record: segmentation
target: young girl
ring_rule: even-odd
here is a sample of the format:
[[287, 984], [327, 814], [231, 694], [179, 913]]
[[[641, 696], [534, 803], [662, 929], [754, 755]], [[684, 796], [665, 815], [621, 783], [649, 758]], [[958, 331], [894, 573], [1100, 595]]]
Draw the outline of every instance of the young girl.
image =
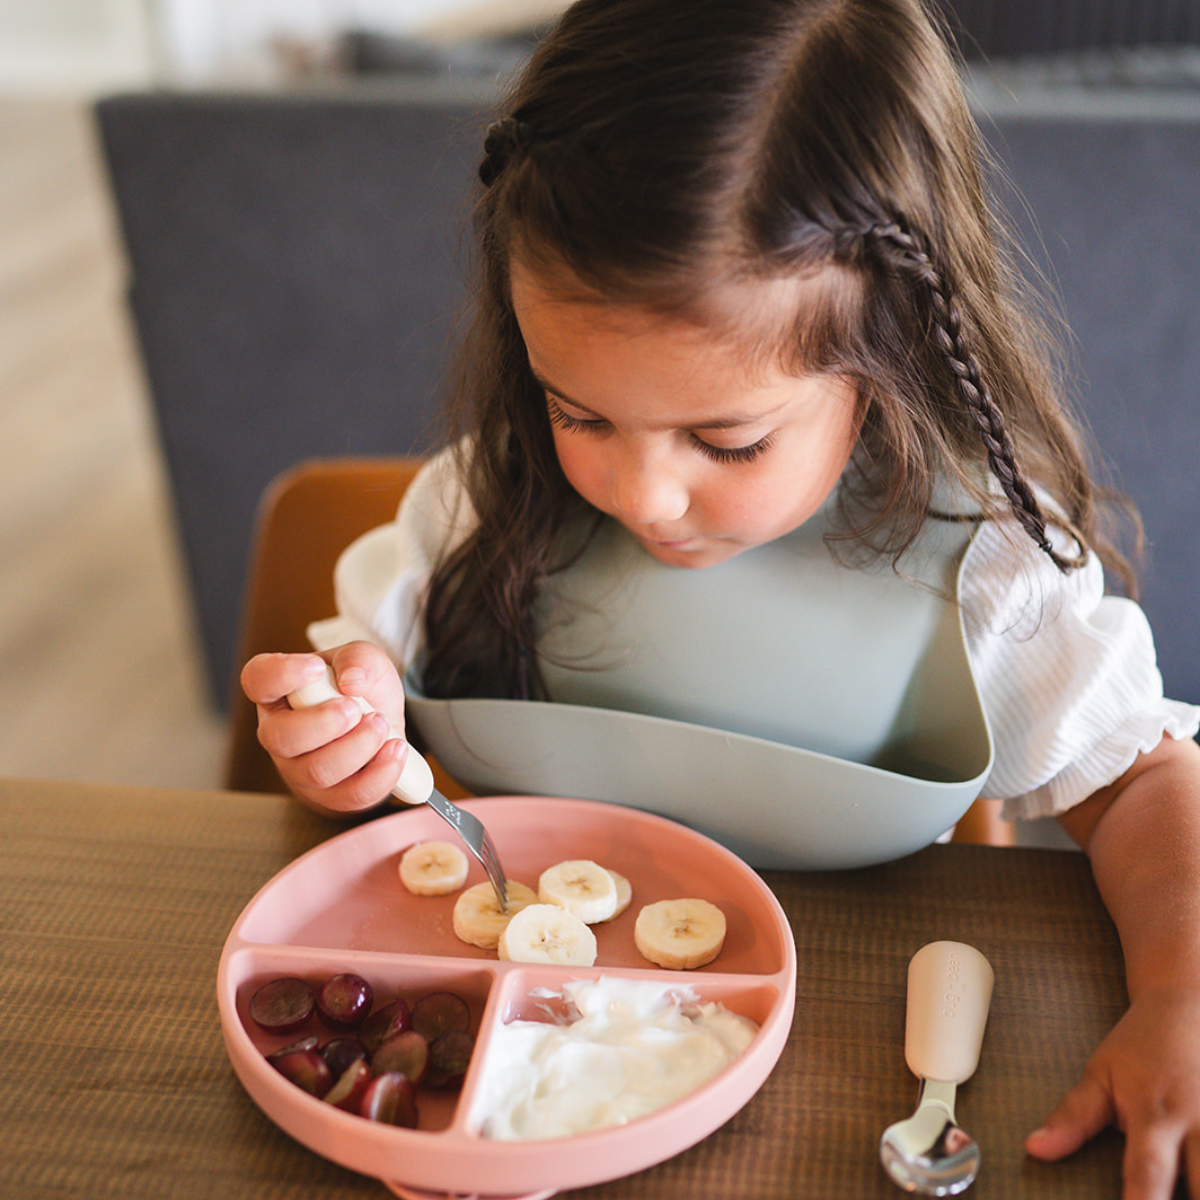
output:
[[[243, 685], [260, 710], [260, 739], [297, 795], [328, 812], [362, 810], [383, 803], [405, 757], [401, 667], [429, 698], [500, 698], [511, 729], [536, 708], [627, 711], [771, 739], [855, 769], [889, 751], [888, 731], [921, 706], [929, 655], [965, 647], [971, 688], [948, 684], [955, 710], [982, 700], [983, 747], [962, 772], [1015, 816], [1054, 815], [1087, 852], [1125, 949], [1131, 1007], [1026, 1149], [1042, 1159], [1062, 1158], [1114, 1121], [1127, 1135], [1125, 1197], [1168, 1197], [1180, 1171], [1200, 1198], [1200, 785], [1199, 712], [1164, 699], [1145, 620], [1133, 601], [1104, 594], [1105, 567], [1121, 575], [1125, 564], [1106, 539], [1079, 440], [1058, 399], [1045, 328], [1021, 294], [986, 196], [979, 136], [964, 103], [953, 59], [919, 0], [579, 0], [540, 45], [486, 141], [479, 206], [481, 293], [456, 388], [452, 440], [412, 486], [396, 522], [348, 551], [338, 571], [340, 618], [318, 634], [343, 694], [365, 696], [380, 713], [365, 719], [352, 700], [291, 712], [284, 698], [324, 666], [315, 655], [259, 656], [244, 668]], [[561, 757], [606, 755], [604, 745], [558, 747]], [[938, 618], [946, 595], [961, 621]]]

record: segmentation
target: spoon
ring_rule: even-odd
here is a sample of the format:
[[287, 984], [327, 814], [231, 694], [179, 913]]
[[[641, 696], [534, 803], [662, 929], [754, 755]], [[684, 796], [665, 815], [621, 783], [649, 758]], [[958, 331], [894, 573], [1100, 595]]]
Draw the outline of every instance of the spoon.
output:
[[969, 945], [942, 940], [927, 945], [914, 955], [908, 970], [905, 1051], [907, 1066], [922, 1080], [919, 1102], [914, 1115], [887, 1128], [880, 1141], [880, 1158], [887, 1173], [903, 1190], [934, 1196], [956, 1195], [972, 1184], [980, 1165], [978, 1143], [956, 1123], [954, 1107], [957, 1086], [967, 1081], [976, 1070], [995, 977], [986, 957]]
[[[494, 890], [500, 912], [507, 912], [507, 880], [496, 848], [486, 828], [477, 816], [460, 808], [437, 790], [432, 771], [425, 759], [410, 745], [401, 776], [392, 789], [392, 795], [410, 805], [426, 804], [456, 831], [467, 849], [483, 865]], [[323, 677], [292, 692], [286, 698], [290, 707], [297, 709], [311, 707], [329, 700], [344, 698], [337, 688], [333, 669], [327, 664]], [[363, 697], [353, 697], [365, 715], [375, 711]]]

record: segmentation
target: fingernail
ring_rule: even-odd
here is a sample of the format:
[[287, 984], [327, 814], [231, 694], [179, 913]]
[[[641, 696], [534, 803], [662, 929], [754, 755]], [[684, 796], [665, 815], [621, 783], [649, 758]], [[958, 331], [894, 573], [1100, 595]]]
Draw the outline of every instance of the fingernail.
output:
[[302, 674], [307, 678], [315, 679], [324, 674], [326, 667], [324, 660], [317, 657], [308, 657], [302, 665]]
[[362, 669], [351, 667], [341, 672], [338, 677], [339, 687], [355, 690], [361, 689], [366, 684], [366, 675]]

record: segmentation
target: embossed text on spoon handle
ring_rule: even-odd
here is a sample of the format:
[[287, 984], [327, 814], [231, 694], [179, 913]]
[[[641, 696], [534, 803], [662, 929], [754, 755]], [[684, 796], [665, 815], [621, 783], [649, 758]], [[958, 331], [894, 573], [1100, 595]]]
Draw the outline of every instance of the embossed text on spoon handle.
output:
[[910, 961], [908, 976], [905, 1052], [909, 1069], [920, 1078], [961, 1084], [970, 1078], [977, 1066], [993, 988], [994, 974], [986, 958], [972, 946], [952, 941], [938, 941], [924, 946]]

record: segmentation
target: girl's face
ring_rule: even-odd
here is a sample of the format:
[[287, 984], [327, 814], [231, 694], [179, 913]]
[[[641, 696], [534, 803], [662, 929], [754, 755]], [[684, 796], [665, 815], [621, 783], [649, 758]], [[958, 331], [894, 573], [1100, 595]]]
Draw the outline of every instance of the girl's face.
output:
[[588, 300], [564, 299], [515, 262], [512, 269], [512, 297], [533, 373], [544, 389], [558, 457], [567, 479], [584, 499], [625, 526], [657, 561], [676, 566], [706, 568], [794, 531], [821, 507], [845, 469], [857, 436], [856, 393], [851, 381], [839, 376], [796, 376], [752, 358], [731, 339], [718, 339], [700, 326], [635, 307], [608, 306]]

